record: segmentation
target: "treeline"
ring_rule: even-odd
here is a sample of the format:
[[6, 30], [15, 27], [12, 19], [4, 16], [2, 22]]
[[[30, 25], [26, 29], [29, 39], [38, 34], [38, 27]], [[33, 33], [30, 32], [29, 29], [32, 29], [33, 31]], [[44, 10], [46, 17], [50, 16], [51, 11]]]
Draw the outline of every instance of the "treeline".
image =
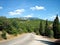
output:
[[26, 33], [30, 32], [28, 33], [34, 32], [39, 35], [48, 36], [49, 37], [60, 38], [60, 27], [59, 29], [60, 25], [58, 17], [58, 14], [53, 22], [46, 20], [39, 19], [31, 20], [26, 20], [19, 18], [12, 18], [0, 17], [0, 32], [2, 32], [2, 34], [0, 34], [1, 37], [5, 39], [7, 39], [7, 38], [6, 34], [9, 33], [7, 34], [16, 36], [19, 34]]
[[39, 33], [44, 36], [52, 37], [56, 38], [60, 38], [60, 25], [58, 15], [57, 15], [53, 22], [49, 25], [48, 20], [45, 21], [45, 28], [43, 30], [43, 22], [41, 20], [40, 24]]
[[[2, 34], [0, 34], [1, 37], [5, 39], [7, 39], [6, 33], [7, 34], [8, 32], [9, 35], [13, 35], [17, 36], [19, 34], [26, 33], [30, 32], [28, 33], [34, 32], [35, 27], [38, 27], [39, 23], [39, 20], [25, 20], [18, 18], [12, 18], [0, 17], [0, 32], [2, 32]], [[34, 22], [34, 23], [33, 24], [33, 22]], [[38, 23], [37, 24], [37, 22], [38, 22]]]

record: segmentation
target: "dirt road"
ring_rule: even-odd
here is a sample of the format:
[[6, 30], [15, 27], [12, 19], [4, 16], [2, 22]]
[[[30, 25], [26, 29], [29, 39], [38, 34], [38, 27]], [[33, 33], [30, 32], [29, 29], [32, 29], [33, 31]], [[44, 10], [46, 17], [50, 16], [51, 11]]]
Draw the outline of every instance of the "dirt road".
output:
[[32, 40], [32, 43], [31, 41], [29, 45], [55, 45], [55, 43], [48, 39], [41, 36], [34, 35], [34, 40]]
[[49, 39], [41, 37], [43, 36], [38, 36], [34, 34], [30, 33], [29, 33], [27, 34], [26, 34], [21, 37], [19, 37], [15, 39], [7, 41], [1, 42], [0, 41], [0, 45], [53, 45], [54, 43], [49, 40]]

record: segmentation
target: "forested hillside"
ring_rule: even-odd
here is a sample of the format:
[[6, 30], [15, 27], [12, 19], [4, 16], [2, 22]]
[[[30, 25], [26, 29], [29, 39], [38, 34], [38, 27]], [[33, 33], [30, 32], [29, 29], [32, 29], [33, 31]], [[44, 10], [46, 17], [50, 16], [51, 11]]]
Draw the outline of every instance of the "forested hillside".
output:
[[[25, 20], [21, 18], [6, 18], [6, 17], [0, 17], [0, 32], [1, 34], [0, 34], [0, 37], [2, 37], [3, 39], [7, 39], [6, 33], [8, 33], [9, 35], [14, 35], [14, 36], [17, 36], [18, 34], [22, 34], [22, 33], [28, 33], [28, 32], [31, 33], [31, 32], [34, 32], [39, 35], [48, 36], [48, 37], [53, 37], [56, 36], [57, 38], [60, 38], [59, 36], [60, 36], [60, 33], [57, 33], [54, 28], [56, 28], [56, 30], [58, 29], [56, 26], [54, 26], [56, 24], [57, 25], [57, 24], [60, 25], [59, 23], [56, 23], [56, 22], [59, 22], [59, 21], [56, 21], [56, 22], [55, 21], [54, 22], [53, 21], [43, 20], [42, 19], [38, 19], [38, 18], [29, 18], [29, 19], [26, 19]], [[59, 29], [58, 32], [60, 31]], [[55, 33], [56, 35], [54, 35]], [[58, 19], [58, 16], [57, 16]], [[54, 22], [55, 22], [55, 23]], [[53, 24], [54, 23], [54, 24]], [[2, 33], [1, 32], [2, 32]], [[56, 34], [57, 33], [57, 34]], [[58, 36], [57, 36], [58, 35]]]

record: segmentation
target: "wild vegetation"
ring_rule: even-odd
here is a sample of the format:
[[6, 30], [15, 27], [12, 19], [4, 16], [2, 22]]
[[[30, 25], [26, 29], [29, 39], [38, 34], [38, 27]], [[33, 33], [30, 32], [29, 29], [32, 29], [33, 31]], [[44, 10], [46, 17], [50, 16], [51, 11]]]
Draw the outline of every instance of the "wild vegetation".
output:
[[11, 35], [17, 36], [17, 35], [22, 33], [26, 33], [30, 32], [28, 33], [34, 32], [39, 35], [51, 37], [58, 38], [60, 38], [60, 28], [59, 30], [60, 25], [58, 17], [58, 15], [57, 15], [54, 21], [51, 21], [39, 19], [30, 18], [28, 19], [16, 18], [12, 18], [0, 17], [0, 32], [1, 30], [2, 34], [0, 34], [1, 37], [5, 39], [7, 39], [6, 34], [7, 33]]

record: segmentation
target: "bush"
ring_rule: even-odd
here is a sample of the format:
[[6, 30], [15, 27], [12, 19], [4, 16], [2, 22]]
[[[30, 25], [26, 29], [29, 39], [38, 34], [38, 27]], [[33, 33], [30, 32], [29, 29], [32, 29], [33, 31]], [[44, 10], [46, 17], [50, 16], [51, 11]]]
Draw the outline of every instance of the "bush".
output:
[[53, 30], [49, 30], [48, 33], [48, 37], [53, 38], [54, 34]]
[[7, 39], [6, 33], [7, 32], [3, 30], [1, 35], [3, 39]]
[[37, 35], [39, 35], [39, 28], [35, 28], [34, 31], [36, 34]]
[[17, 36], [18, 32], [18, 31], [14, 26], [12, 30], [13, 31], [11, 31], [14, 36]]

